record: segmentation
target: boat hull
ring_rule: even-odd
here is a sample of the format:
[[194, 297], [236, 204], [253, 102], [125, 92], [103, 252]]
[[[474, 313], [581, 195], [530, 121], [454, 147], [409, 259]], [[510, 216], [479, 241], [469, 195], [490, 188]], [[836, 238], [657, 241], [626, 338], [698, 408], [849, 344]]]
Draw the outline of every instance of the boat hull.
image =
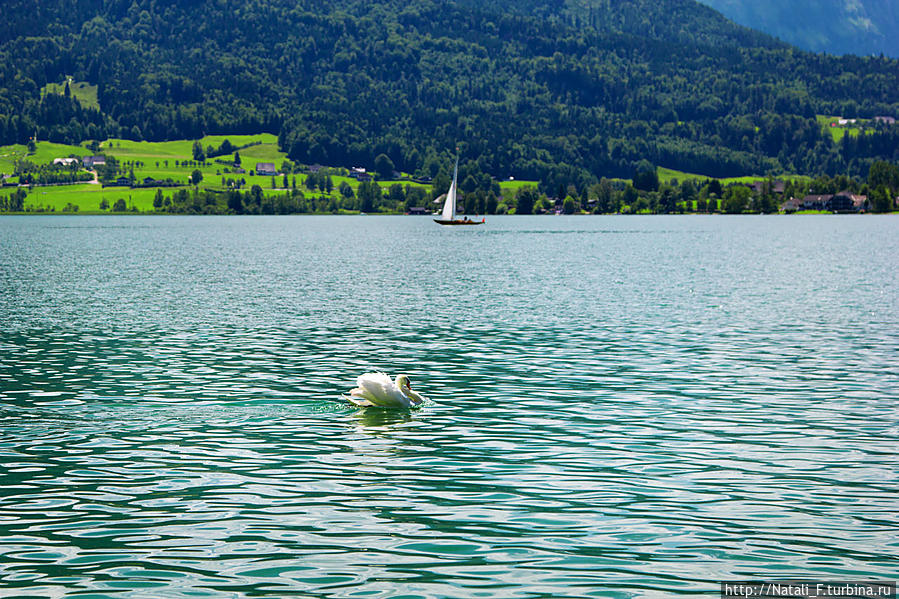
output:
[[484, 223], [484, 221], [458, 220], [454, 220], [432, 219], [437, 223], [441, 225], [479, 225]]

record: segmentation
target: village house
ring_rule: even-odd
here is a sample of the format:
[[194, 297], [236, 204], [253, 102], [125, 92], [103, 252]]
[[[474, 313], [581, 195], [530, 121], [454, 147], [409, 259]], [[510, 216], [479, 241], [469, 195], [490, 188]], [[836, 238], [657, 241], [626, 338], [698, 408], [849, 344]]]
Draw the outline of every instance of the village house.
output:
[[871, 212], [872, 206], [867, 196], [855, 195], [852, 196], [853, 200], [854, 211], [860, 213], [867, 212]]
[[273, 176], [277, 175], [277, 171], [273, 163], [257, 163], [255, 171], [257, 175], [268, 176]]
[[[755, 193], [759, 194], [763, 192], [767, 183], [765, 180], [758, 180], [749, 184], [749, 186]], [[786, 184], [781, 179], [773, 181], [772, 191], [776, 194], [781, 195], [784, 193]]]
[[801, 208], [802, 200], [795, 198], [791, 197], [781, 205], [781, 210], [785, 213], [792, 213], [796, 212]]
[[[795, 209], [792, 208], [797, 205], [791, 201], [784, 204], [784, 211], [809, 210], [813, 210], [828, 211], [838, 213], [848, 213], [867, 212], [871, 210], [871, 206], [867, 196], [853, 194], [848, 191], [843, 191], [836, 194], [814, 195], [808, 195], [804, 197]], [[792, 210], [788, 210], [788, 205]]]
[[829, 194], [823, 195], [808, 195], [803, 198], [800, 204], [801, 210], [826, 210], [825, 206], [833, 196]]
[[127, 187], [132, 186], [132, 181], [129, 177], [121, 176], [116, 179], [112, 181], [103, 183], [103, 187]]
[[896, 118], [889, 116], [875, 116], [874, 119], [875, 122], [884, 123], [884, 124], [893, 125], [896, 123]]
[[98, 166], [105, 166], [106, 162], [105, 160], [105, 156], [99, 155], [97, 156], [86, 156], [82, 158], [82, 162], [85, 169], [91, 170]]
[[831, 196], [829, 201], [825, 203], [825, 209], [835, 212], [849, 212], [853, 211], [853, 201], [851, 195], [847, 192], [842, 192]]
[[834, 212], [843, 213], [865, 212], [870, 211], [870, 205], [867, 196], [853, 194], [847, 191], [842, 191], [832, 197], [827, 209]]
[[57, 158], [53, 160], [53, 164], [55, 165], [72, 166], [78, 163], [78, 158]]

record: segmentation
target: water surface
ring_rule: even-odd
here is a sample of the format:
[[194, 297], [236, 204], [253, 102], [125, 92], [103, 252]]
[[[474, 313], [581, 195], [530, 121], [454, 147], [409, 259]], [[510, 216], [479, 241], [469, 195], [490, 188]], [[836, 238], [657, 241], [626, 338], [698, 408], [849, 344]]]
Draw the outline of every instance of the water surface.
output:
[[[447, 228], [418, 217], [69, 217], [0, 217], [0, 595], [53, 597], [598, 597], [711, 596], [720, 580], [760, 578], [895, 579], [899, 504], [896, 496], [899, 375], [899, 219], [888, 217], [495, 217], [482, 227]], [[373, 369], [407, 373], [431, 402], [413, 413], [381, 413], [348, 408], [337, 400], [358, 374]]]

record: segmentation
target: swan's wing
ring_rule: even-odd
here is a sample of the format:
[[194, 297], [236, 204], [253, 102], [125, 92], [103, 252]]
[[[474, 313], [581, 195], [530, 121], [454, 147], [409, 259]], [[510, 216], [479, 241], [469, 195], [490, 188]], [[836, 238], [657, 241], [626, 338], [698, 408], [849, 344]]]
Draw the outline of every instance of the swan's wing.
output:
[[413, 405], [419, 405], [424, 402], [426, 398], [411, 389], [406, 389], [405, 394], [410, 398]]
[[356, 381], [357, 387], [366, 388], [366, 389], [373, 388], [389, 387], [393, 385], [393, 382], [388, 375], [380, 372], [375, 372], [373, 373], [366, 373], [359, 376]]
[[363, 397], [354, 395], [351, 393], [350, 395], [346, 395], [340, 396], [344, 399], [353, 404], [357, 406], [364, 407], [371, 407], [375, 405], [370, 401]]

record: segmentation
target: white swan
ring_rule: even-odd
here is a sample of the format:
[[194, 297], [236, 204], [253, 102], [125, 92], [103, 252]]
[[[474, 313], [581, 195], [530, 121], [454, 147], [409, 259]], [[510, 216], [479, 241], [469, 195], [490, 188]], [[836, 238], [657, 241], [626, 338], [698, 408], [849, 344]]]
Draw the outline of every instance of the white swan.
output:
[[411, 383], [408, 375], [398, 375], [393, 382], [385, 373], [366, 373], [359, 376], [356, 381], [356, 387], [343, 397], [357, 406], [366, 407], [410, 408], [420, 405], [425, 398], [411, 389]]

